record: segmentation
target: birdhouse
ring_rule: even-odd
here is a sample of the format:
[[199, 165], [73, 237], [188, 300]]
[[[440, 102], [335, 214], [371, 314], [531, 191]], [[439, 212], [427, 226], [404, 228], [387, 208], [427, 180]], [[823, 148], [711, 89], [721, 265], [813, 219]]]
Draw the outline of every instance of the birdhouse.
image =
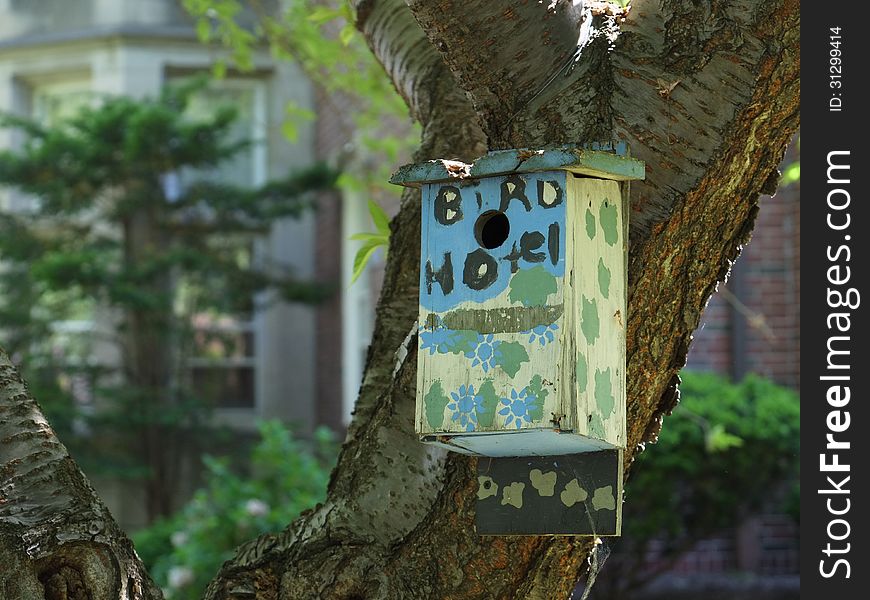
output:
[[415, 424], [422, 441], [460, 452], [492, 457], [556, 456], [623, 448], [626, 442], [625, 385], [626, 264], [627, 250], [627, 181], [644, 178], [644, 163], [626, 156], [624, 147], [614, 149], [605, 147], [491, 151], [471, 165], [441, 159], [400, 168], [390, 182], [408, 186], [422, 186], [422, 216], [418, 340], [418, 374]]
[[422, 187], [421, 253], [418, 334], [418, 373], [415, 424], [422, 441], [459, 452], [489, 457], [478, 460], [476, 529], [482, 535], [619, 535], [621, 528], [623, 453], [626, 441], [625, 352], [628, 181], [644, 177], [644, 163], [628, 157], [624, 146], [495, 151], [470, 164], [439, 160], [402, 167], [391, 179], [392, 183]]

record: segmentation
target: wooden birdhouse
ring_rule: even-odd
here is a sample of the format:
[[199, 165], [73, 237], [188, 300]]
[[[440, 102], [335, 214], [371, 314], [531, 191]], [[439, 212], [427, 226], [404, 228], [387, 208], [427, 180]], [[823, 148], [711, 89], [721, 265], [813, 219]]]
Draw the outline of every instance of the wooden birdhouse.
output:
[[400, 168], [390, 181], [407, 186], [422, 185], [422, 209], [416, 429], [422, 440], [460, 452], [492, 457], [565, 455], [625, 447], [626, 434], [625, 391], [626, 258], [627, 244], [627, 181], [644, 177], [644, 163], [624, 156], [624, 149], [570, 147], [537, 151], [517, 150], [491, 152], [471, 165], [440, 159]]
[[392, 177], [392, 183], [422, 187], [422, 208], [416, 429], [422, 440], [459, 452], [489, 457], [478, 460], [476, 530], [482, 535], [620, 535], [622, 510], [623, 450], [626, 442], [625, 351], [628, 180], [644, 178], [644, 163], [627, 157], [625, 147], [493, 151], [470, 165], [442, 159], [403, 167]]

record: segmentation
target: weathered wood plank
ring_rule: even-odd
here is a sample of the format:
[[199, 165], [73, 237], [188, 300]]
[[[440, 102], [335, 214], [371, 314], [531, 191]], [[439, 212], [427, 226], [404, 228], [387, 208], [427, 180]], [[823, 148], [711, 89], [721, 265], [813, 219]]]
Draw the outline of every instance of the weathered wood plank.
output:
[[630, 158], [625, 144], [608, 145], [596, 143], [588, 146], [565, 146], [557, 148], [536, 150], [516, 149], [490, 152], [471, 164], [456, 161], [436, 160], [406, 165], [397, 170], [390, 180], [394, 185], [417, 186], [423, 183], [453, 182], [458, 185], [465, 180], [516, 173], [528, 173], [553, 170], [566, 170], [580, 175], [621, 181], [645, 179], [645, 168], [643, 162]]

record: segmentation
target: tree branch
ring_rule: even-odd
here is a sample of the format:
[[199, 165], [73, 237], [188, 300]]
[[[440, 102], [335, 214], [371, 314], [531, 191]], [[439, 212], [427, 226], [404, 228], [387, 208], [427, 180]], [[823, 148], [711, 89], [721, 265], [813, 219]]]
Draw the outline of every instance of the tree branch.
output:
[[[472, 0], [461, 6], [412, 2], [412, 9], [445, 58], [449, 71], [398, 0], [359, 1], [359, 26], [413, 112], [424, 124], [423, 144], [417, 158], [474, 158], [484, 147], [478, 117], [492, 145], [521, 147], [616, 138], [628, 140], [634, 154], [648, 163], [647, 181], [632, 187], [628, 333], [628, 462], [639, 444], [652, 439], [662, 417], [676, 402], [676, 372], [684, 365], [691, 334], [717, 281], [723, 280], [751, 230], [757, 210], [757, 197], [798, 124], [799, 66], [795, 53], [800, 20], [797, 1], [744, 0], [683, 13], [679, 3], [637, 0], [617, 39], [613, 21], [600, 21], [599, 35], [582, 51], [580, 61], [541, 92], [518, 88], [547, 82], [552, 73], [536, 62], [552, 67], [576, 49], [566, 7], [544, 18], [538, 3], [504, 2], [501, 9]], [[418, 195], [406, 190], [401, 210], [392, 223], [391, 250], [356, 414], [333, 477], [326, 502], [279, 535], [263, 537], [243, 547], [212, 584], [207, 598], [234, 598], [232, 590], [255, 590], [267, 580], [277, 584], [280, 598], [568, 598], [592, 547], [591, 538], [504, 537], [480, 538], [474, 531], [475, 460], [421, 445], [412, 431], [416, 379], [414, 347], [395, 375], [395, 355], [417, 315], [420, 217]], [[544, 46], [528, 56], [513, 60], [510, 52], [523, 44]], [[515, 9], [522, 32], [504, 14]]]
[[57, 600], [65, 598], [97, 598], [109, 600], [156, 600], [163, 597], [145, 571], [130, 542], [49, 426], [6, 353], [0, 349], [0, 565], [0, 597], [12, 600], [38, 598]]

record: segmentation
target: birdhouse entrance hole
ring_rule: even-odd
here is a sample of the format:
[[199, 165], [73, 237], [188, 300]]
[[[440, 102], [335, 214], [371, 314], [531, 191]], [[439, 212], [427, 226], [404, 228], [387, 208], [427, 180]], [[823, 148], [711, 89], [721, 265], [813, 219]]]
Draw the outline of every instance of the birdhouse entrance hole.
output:
[[502, 211], [488, 211], [480, 215], [475, 224], [475, 235], [476, 239], [481, 246], [486, 249], [494, 249], [499, 247], [508, 239], [510, 231], [510, 224], [507, 216]]

